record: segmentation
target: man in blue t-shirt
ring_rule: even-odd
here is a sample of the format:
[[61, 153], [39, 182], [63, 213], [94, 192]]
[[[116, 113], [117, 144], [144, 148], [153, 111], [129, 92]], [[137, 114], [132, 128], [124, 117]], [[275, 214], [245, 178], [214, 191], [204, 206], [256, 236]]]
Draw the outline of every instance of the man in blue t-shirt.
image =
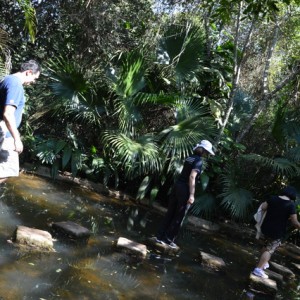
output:
[[40, 75], [41, 69], [38, 63], [33, 60], [28, 60], [30, 61], [21, 64], [20, 71], [5, 77], [0, 83], [0, 183], [4, 181], [9, 177], [19, 176], [19, 155], [23, 150], [23, 146], [18, 129], [22, 119], [22, 115], [25, 102], [24, 90], [23, 86], [33, 83]]
[[264, 269], [268, 268], [269, 264], [268, 263], [272, 255], [275, 251], [281, 244], [281, 240], [285, 235], [288, 221], [290, 221], [296, 228], [300, 229], [300, 223], [298, 222], [294, 200], [296, 200], [296, 191], [294, 187], [288, 186], [281, 191], [279, 196], [273, 196], [268, 199], [262, 203], [261, 207], [266, 213], [261, 228], [261, 230], [265, 238], [265, 244], [262, 250], [261, 256], [256, 268], [251, 272], [256, 276], [264, 278], [268, 278], [268, 274], [265, 274]]

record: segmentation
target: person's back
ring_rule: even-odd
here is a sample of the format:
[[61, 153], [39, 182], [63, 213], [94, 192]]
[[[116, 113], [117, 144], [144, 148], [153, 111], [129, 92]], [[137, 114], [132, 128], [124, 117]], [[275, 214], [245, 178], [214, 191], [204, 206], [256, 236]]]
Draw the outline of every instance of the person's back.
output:
[[272, 196], [267, 200], [268, 206], [267, 212], [262, 225], [261, 228], [263, 234], [273, 239], [278, 239], [284, 237], [286, 230], [288, 220], [291, 215], [295, 213], [295, 208], [294, 204], [290, 199], [286, 199], [280, 196]]
[[295, 188], [291, 186], [287, 186], [280, 192], [279, 196], [273, 196], [268, 199], [264, 202], [260, 206], [263, 211], [266, 211], [266, 215], [261, 226], [261, 230], [264, 235], [265, 239], [264, 246], [258, 263], [256, 267], [252, 273], [256, 276], [264, 278], [268, 278], [268, 274], [265, 274], [264, 270], [269, 267], [269, 261], [272, 255], [281, 244], [286, 231], [287, 223], [289, 220], [296, 228], [300, 229], [300, 224], [297, 219], [296, 209], [294, 201], [295, 201], [297, 196], [297, 192]]
[[200, 174], [202, 166], [202, 161], [201, 156], [194, 154], [185, 159], [183, 168], [178, 178], [178, 182], [180, 182], [188, 184], [189, 182], [189, 177], [192, 169], [200, 170], [199, 171]]

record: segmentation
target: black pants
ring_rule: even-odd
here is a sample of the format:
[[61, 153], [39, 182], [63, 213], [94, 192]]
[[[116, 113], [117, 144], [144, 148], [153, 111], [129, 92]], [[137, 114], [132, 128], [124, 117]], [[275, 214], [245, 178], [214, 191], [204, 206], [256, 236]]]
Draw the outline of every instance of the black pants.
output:
[[174, 185], [169, 201], [168, 208], [167, 212], [159, 229], [157, 236], [158, 239], [167, 239], [171, 241], [175, 240], [179, 232], [180, 227], [186, 212], [187, 204], [189, 197], [189, 186], [185, 183], [178, 182]]

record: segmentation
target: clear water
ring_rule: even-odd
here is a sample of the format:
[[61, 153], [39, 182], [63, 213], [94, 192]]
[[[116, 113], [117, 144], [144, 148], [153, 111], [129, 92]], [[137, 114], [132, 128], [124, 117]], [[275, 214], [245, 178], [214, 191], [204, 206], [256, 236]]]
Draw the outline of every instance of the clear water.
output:
[[[115, 249], [114, 242], [120, 237], [125, 237], [140, 243], [147, 243], [147, 238], [155, 233], [163, 216], [150, 209], [120, 200], [112, 199], [83, 189], [78, 186], [23, 174], [18, 178], [9, 180], [1, 189], [0, 200], [0, 299], [10, 300], [27, 299], [68, 299], [72, 300], [99, 299], [204, 299], [208, 300], [257, 299], [269, 299], [246, 291], [249, 274], [255, 263], [259, 254], [258, 248], [248, 239], [243, 240], [231, 238], [221, 233], [191, 231], [183, 228], [178, 241], [182, 251], [176, 256], [168, 256], [157, 252], [150, 247], [146, 260], [138, 260]], [[75, 222], [91, 230], [92, 235], [87, 244], [78, 245], [61, 240], [54, 242], [56, 253], [43, 253], [23, 252], [8, 242], [17, 226], [22, 225], [49, 231], [51, 222], [67, 221], [68, 220]], [[214, 271], [201, 267], [199, 251], [210, 253], [223, 258], [227, 266], [224, 271]], [[288, 296], [280, 294], [276, 299], [292, 299], [293, 291], [288, 289]]]

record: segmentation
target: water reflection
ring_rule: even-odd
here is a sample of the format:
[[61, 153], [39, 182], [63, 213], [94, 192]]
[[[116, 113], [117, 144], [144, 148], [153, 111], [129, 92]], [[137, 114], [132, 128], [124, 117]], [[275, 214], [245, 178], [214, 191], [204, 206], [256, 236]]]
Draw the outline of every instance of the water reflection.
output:
[[[254, 247], [246, 243], [241, 246], [240, 241], [230, 240], [220, 234], [194, 232], [183, 228], [179, 241], [182, 251], [179, 256], [169, 256], [156, 252], [150, 246], [146, 261], [142, 261], [117, 250], [114, 245], [116, 240], [122, 236], [140, 243], [146, 243], [148, 237], [156, 231], [162, 217], [149, 209], [109, 198], [83, 189], [75, 185], [47, 180], [29, 175], [23, 175], [18, 178], [9, 181], [1, 191], [0, 208], [1, 217], [0, 222], [0, 297], [6, 300], [31, 299], [70, 299], [74, 300], [93, 299], [199, 299], [214, 300], [241, 299], [252, 296], [245, 293], [249, 273], [256, 259], [253, 255]], [[56, 252], [51, 254], [23, 253], [7, 242], [18, 225], [22, 225], [50, 231], [49, 223], [62, 221], [72, 221], [89, 229], [93, 233], [86, 245], [79, 245], [61, 240], [56, 241], [54, 245]], [[227, 266], [225, 272], [217, 272], [203, 267], [200, 262], [199, 251], [211, 253], [223, 258]], [[262, 299], [256, 297], [247, 299]]]

